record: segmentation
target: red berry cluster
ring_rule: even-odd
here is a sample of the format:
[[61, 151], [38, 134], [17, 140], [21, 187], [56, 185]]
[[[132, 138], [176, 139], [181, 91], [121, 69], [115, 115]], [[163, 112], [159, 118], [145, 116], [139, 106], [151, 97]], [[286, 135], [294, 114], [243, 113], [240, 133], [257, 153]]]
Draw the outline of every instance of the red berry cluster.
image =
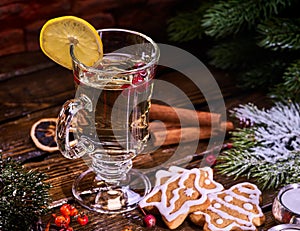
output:
[[[132, 81], [132, 85], [138, 86], [139, 85], [143, 83], [148, 74], [146, 70], [141, 70], [139, 71], [133, 75]], [[140, 62], [135, 64], [134, 64], [133, 68], [135, 69], [140, 68], [146, 65], [144, 62]], [[125, 84], [120, 88], [124, 89], [128, 89], [127, 88], [131, 87], [131, 84]], [[138, 88], [137, 90], [142, 92], [145, 89], [141, 88]]]
[[54, 214], [52, 214], [53, 219], [54, 217], [54, 222], [57, 227], [61, 228], [60, 231], [73, 231], [73, 229], [70, 225], [71, 219], [72, 217], [75, 218], [78, 223], [83, 226], [87, 224], [88, 222], [88, 216], [82, 212], [80, 214], [79, 211], [73, 205], [67, 204], [63, 204], [60, 208], [60, 215]]

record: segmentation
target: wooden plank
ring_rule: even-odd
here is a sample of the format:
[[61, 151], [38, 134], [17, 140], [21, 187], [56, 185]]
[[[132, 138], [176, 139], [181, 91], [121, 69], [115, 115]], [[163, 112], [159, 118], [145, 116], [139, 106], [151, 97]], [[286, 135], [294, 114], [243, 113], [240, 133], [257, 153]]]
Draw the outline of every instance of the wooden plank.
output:
[[41, 150], [36, 147], [31, 139], [30, 135], [30, 131], [33, 124], [37, 121], [42, 118], [57, 117], [59, 111], [61, 107], [60, 105], [58, 106], [52, 107], [29, 114], [27, 116], [19, 118], [9, 122], [4, 123], [0, 125], [0, 148], [2, 152], [3, 157], [11, 157], [19, 160], [23, 162], [37, 157], [50, 155], [48, 153]]
[[15, 119], [29, 115], [34, 112], [49, 108], [57, 105], [61, 105], [68, 99], [73, 98], [75, 90], [71, 71], [65, 69], [61, 67], [56, 66], [36, 72], [30, 74], [9, 79], [0, 83], [0, 123], [3, 123], [7, 121], [12, 121]]

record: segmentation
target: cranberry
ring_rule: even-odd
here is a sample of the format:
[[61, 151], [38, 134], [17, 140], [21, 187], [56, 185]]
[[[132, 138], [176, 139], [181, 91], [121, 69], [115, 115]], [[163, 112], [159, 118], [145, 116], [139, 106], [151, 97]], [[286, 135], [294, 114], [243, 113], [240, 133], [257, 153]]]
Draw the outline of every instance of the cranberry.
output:
[[61, 206], [60, 209], [60, 213], [64, 216], [70, 216], [70, 205], [69, 204], [65, 204]]
[[144, 216], [143, 221], [146, 227], [154, 227], [156, 224], [156, 218], [151, 214], [146, 214], [146, 212], [139, 206], [140, 209]]
[[133, 90], [132, 92], [131, 85], [129, 84], [124, 84], [120, 87], [123, 89], [122, 94], [124, 97], [128, 97], [127, 96], [132, 94]]
[[81, 83], [78, 77], [74, 74], [73, 79], [74, 77], [74, 81], [77, 85], [81, 85], [79, 84]]
[[120, 87], [123, 89], [126, 89], [130, 87], [132, 85], [128, 84], [124, 84]]
[[216, 156], [213, 154], [209, 154], [205, 157], [205, 161], [212, 166], [216, 164]]
[[224, 146], [228, 149], [229, 149], [233, 148], [233, 144], [232, 143], [228, 143]]
[[144, 220], [143, 218], [144, 223], [146, 226], [147, 227], [154, 227], [156, 224], [156, 218], [151, 214], [147, 214], [146, 216], [145, 214]]
[[144, 80], [144, 78], [138, 74], [134, 75], [134, 76], [132, 80], [132, 84], [136, 85], [142, 83]]
[[142, 77], [143, 78], [147, 77], [148, 72], [146, 70], [142, 70], [138, 72], [138, 75]]
[[78, 215], [78, 211], [74, 206], [70, 206], [70, 216], [77, 216]]
[[68, 227], [70, 222], [70, 217], [68, 216], [64, 216], [60, 215], [56, 217], [55, 218], [55, 223], [58, 227], [62, 227], [66, 228]]
[[80, 214], [77, 218], [77, 222], [81, 225], [83, 226], [87, 224], [88, 222], [88, 216], [85, 214]]
[[136, 68], [140, 68], [146, 65], [145, 64], [144, 62], [137, 62], [139, 63], [135, 63], [133, 67], [136, 69]]
[[75, 230], [71, 227], [67, 227], [67, 228], [62, 229], [59, 231], [73, 231]]

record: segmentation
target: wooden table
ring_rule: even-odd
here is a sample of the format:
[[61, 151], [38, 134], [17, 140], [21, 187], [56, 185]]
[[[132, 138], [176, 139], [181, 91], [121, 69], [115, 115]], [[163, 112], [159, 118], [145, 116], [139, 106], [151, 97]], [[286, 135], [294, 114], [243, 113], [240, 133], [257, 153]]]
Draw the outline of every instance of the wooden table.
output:
[[[12, 157], [22, 162], [26, 168], [39, 170], [48, 174], [52, 187], [50, 191], [54, 206], [53, 211], [55, 213], [60, 204], [68, 201], [74, 203], [71, 191], [71, 185], [75, 178], [87, 167], [81, 159], [75, 160], [69, 160], [62, 157], [59, 152], [48, 153], [36, 148], [30, 137], [29, 132], [33, 123], [42, 118], [51, 117], [56, 117], [63, 103], [74, 96], [74, 85], [71, 71], [65, 69], [53, 63], [42, 54], [38, 52], [21, 54], [1, 58], [0, 91], [0, 148], [3, 152], [3, 157]], [[90, 221], [87, 226], [81, 227], [73, 225], [74, 230], [122, 230], [129, 225], [134, 230], [146, 230], [142, 222], [142, 215], [138, 209], [125, 214], [115, 215], [105, 215], [87, 211]], [[235, 87], [235, 82], [223, 73], [212, 71], [219, 84], [228, 110], [242, 103], [253, 102], [260, 106], [269, 105], [268, 101], [262, 93], [253, 91], [243, 91]], [[158, 71], [157, 78], [176, 84], [185, 91], [195, 105], [200, 110], [207, 110], [204, 98], [187, 82], [180, 79], [180, 74], [164, 70]], [[176, 146], [166, 146], [148, 155], [137, 157], [134, 163], [135, 167], [143, 166], [150, 161], [158, 163], [173, 153], [176, 148]], [[264, 190], [262, 207], [267, 219], [261, 230], [266, 230], [276, 224], [271, 212], [272, 202], [277, 192]], [[235, 183], [232, 179], [216, 173], [216, 180], [223, 183], [226, 188]], [[202, 230], [187, 220], [177, 230]], [[158, 219], [157, 226], [151, 230], [168, 230], [164, 224]], [[199, 141], [199, 152], [205, 150], [208, 141]], [[190, 162], [189, 167], [198, 167], [202, 158]], [[46, 222], [50, 214], [42, 219]], [[185, 107], [181, 102], [177, 102], [179, 106]], [[245, 179], [238, 179], [238, 181], [245, 181]]]

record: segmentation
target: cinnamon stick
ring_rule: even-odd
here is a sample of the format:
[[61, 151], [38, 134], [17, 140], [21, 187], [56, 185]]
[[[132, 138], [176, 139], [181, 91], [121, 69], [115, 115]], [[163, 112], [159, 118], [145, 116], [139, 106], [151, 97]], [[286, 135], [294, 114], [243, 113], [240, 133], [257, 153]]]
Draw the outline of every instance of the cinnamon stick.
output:
[[180, 142], [187, 142], [196, 140], [201, 139], [206, 139], [210, 138], [211, 134], [211, 128], [209, 127], [204, 127], [200, 132], [199, 128], [193, 127], [186, 127], [184, 128], [179, 128], [166, 130], [156, 131], [151, 133], [151, 137], [153, 137], [154, 138], [153, 143], [154, 146], [161, 146], [165, 145], [176, 144]]
[[[149, 124], [149, 131], [154, 131], [174, 129], [180, 129], [181, 127], [185, 127], [182, 124], [170, 122], [171, 121], [151, 121]], [[216, 129], [221, 131], [224, 130], [227, 132], [233, 130], [234, 128], [234, 126], [232, 122], [228, 121], [223, 121], [225, 122], [220, 122], [220, 124], [215, 127]], [[201, 128], [206, 127], [206, 126], [200, 126], [198, 127]], [[207, 127], [209, 127], [211, 126], [207, 126]]]
[[197, 140], [205, 139], [209, 139], [211, 136], [216, 135], [224, 129], [227, 129], [224, 131], [228, 131], [233, 129], [233, 125], [231, 122], [227, 122], [221, 123], [221, 126], [216, 130], [211, 130], [213, 129], [209, 126], [202, 126], [201, 128], [197, 127], [168, 127], [168, 125], [164, 127], [159, 127], [159, 124], [161, 125], [161, 123], [153, 122], [151, 122], [149, 128], [150, 133], [151, 131], [151, 137], [153, 137], [153, 145], [156, 146], [162, 146], [167, 145], [176, 144], [180, 142], [189, 142]]
[[217, 113], [213, 113], [201, 111], [197, 111], [188, 109], [173, 107], [162, 105], [156, 104], [152, 104], [150, 110], [149, 116], [150, 120], [154, 120], [167, 121], [175, 123], [178, 123], [182, 125], [193, 125], [197, 124], [206, 126], [210, 126], [213, 124], [220, 123], [220, 121], [221, 115]]

